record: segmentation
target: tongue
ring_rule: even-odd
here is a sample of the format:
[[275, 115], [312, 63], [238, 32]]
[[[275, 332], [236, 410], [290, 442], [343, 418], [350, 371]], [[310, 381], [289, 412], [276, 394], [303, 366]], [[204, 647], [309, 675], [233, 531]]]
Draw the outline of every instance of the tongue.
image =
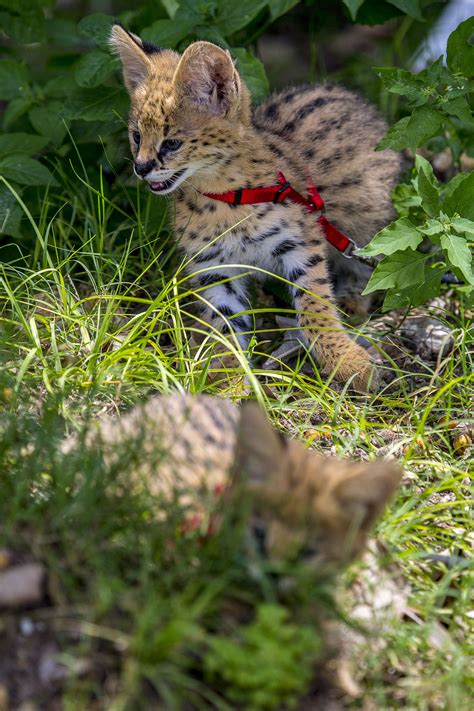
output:
[[164, 185], [164, 183], [162, 182], [154, 181], [150, 181], [150, 187], [154, 190], [158, 190], [163, 189]]

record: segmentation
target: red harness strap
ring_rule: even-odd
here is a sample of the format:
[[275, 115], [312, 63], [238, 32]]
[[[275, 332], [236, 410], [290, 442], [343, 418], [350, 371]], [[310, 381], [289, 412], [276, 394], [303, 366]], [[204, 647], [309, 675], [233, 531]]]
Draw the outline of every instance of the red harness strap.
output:
[[234, 205], [255, 204], [268, 202], [281, 203], [288, 199], [307, 208], [309, 212], [323, 212], [317, 219], [322, 228], [327, 241], [345, 256], [349, 257], [352, 250], [356, 245], [353, 241], [342, 233], [324, 217], [324, 201], [316, 186], [310, 184], [306, 197], [297, 192], [286, 179], [283, 173], [278, 172], [278, 185], [259, 188], [231, 190], [224, 193], [202, 193], [207, 197]]

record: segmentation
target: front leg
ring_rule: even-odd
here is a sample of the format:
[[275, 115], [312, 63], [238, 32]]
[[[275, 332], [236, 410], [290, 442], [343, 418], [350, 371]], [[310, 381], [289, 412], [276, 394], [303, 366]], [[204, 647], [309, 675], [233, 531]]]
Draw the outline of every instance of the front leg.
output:
[[343, 326], [333, 300], [324, 249], [321, 244], [320, 250], [311, 253], [307, 250], [290, 253], [284, 257], [283, 268], [284, 275], [293, 285], [294, 306], [297, 311], [298, 322], [305, 338], [314, 351], [320, 365], [327, 374], [334, 373], [337, 380], [344, 383], [350, 380], [355, 389], [366, 391], [375, 379], [373, 372], [374, 368], [369, 355], [364, 349], [352, 341]]
[[252, 319], [249, 313], [249, 305], [247, 293], [247, 278], [236, 268], [223, 267], [196, 275], [191, 276], [192, 285], [197, 288], [201, 304], [201, 315], [208, 324], [223, 334], [228, 334], [231, 329], [235, 333], [242, 350], [247, 350], [252, 329]]

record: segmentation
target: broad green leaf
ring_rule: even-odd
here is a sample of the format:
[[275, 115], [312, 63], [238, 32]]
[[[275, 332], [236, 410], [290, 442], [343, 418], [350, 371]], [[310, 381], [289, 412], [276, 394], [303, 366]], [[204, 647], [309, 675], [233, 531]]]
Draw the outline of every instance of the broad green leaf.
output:
[[214, 23], [225, 37], [227, 37], [247, 26], [259, 13], [267, 4], [268, 0], [238, 0], [234, 2], [230, 2], [227, 0], [218, 0], [218, 10], [214, 19]]
[[59, 145], [66, 134], [66, 128], [63, 123], [64, 111], [64, 107], [62, 103], [57, 101], [53, 101], [41, 106], [35, 107], [29, 111], [28, 117], [34, 129], [40, 134], [52, 140], [55, 145]]
[[269, 89], [269, 85], [263, 64], [252, 54], [248, 50], [241, 48], [232, 48], [232, 55], [237, 59], [237, 68], [251, 93], [252, 99], [256, 102], [261, 101], [267, 94]]
[[454, 218], [450, 221], [452, 226], [458, 233], [466, 233], [474, 236], [474, 221], [461, 218]]
[[45, 28], [48, 40], [55, 45], [72, 50], [79, 50], [84, 44], [82, 37], [78, 33], [77, 23], [71, 20], [54, 16], [45, 20]]
[[432, 236], [440, 234], [444, 231], [444, 225], [438, 220], [433, 219], [429, 219], [422, 225], [418, 227], [419, 231], [428, 236]]
[[414, 186], [403, 183], [396, 186], [392, 192], [392, 198], [396, 209], [400, 217], [407, 217], [412, 209], [421, 206], [421, 199], [415, 190]]
[[76, 86], [74, 82], [71, 82], [70, 74], [63, 74], [63, 75], [55, 77], [47, 82], [43, 87], [43, 90], [46, 97], [55, 99], [60, 98], [62, 99], [71, 95], [76, 90]]
[[431, 163], [425, 158], [419, 154], [415, 154], [415, 167], [417, 171], [417, 175], [422, 169], [425, 174], [434, 185], [435, 182], [434, 171]]
[[38, 161], [22, 154], [14, 154], [0, 159], [0, 175], [3, 175], [7, 180], [11, 180], [23, 185], [35, 186], [40, 185], [55, 184], [55, 181], [49, 169]]
[[118, 62], [111, 55], [98, 50], [85, 53], [79, 60], [75, 67], [75, 78], [78, 85], [82, 87], [89, 88], [101, 85], [115, 70], [118, 66]]
[[422, 208], [432, 217], [434, 217], [440, 213], [440, 199], [438, 190], [432, 183], [427, 176], [424, 170], [420, 169], [418, 173], [417, 184], [418, 182], [418, 192], [422, 200]]
[[392, 149], [398, 151], [406, 148], [408, 144], [407, 135], [407, 127], [410, 117], [404, 117], [392, 126], [382, 140], [378, 144], [375, 149], [378, 151], [388, 149]]
[[392, 93], [406, 96], [410, 102], [417, 102], [426, 103], [429, 96], [422, 92], [423, 86], [423, 82], [407, 70], [388, 67], [376, 67], [374, 69], [383, 82], [385, 88]]
[[150, 26], [144, 29], [140, 36], [145, 40], [150, 41], [160, 46], [173, 49], [186, 37], [192, 33], [195, 25], [193, 19], [175, 17], [177, 18], [170, 20], [163, 19], [155, 22]]
[[22, 98], [26, 98], [26, 94], [29, 90], [28, 81], [28, 71], [25, 65], [13, 60], [0, 60], [0, 100], [5, 101], [18, 97]]
[[65, 117], [70, 120], [79, 119], [87, 121], [109, 121], [119, 117], [125, 116], [128, 107], [129, 101], [124, 89], [120, 88], [100, 87], [101, 88], [87, 89], [76, 92], [66, 104], [64, 111]]
[[349, 10], [352, 20], [355, 22], [358, 11], [363, 4], [365, 0], [343, 0], [344, 4], [346, 5]]
[[20, 227], [20, 223], [22, 216], [22, 209], [9, 189], [4, 184], [0, 184], [0, 234], [5, 234], [17, 237], [21, 237]]
[[395, 287], [398, 288], [406, 288], [422, 282], [425, 277], [425, 262], [428, 258], [428, 255], [410, 250], [398, 252], [384, 258], [377, 266], [372, 274], [366, 287], [362, 293], [365, 295], [378, 290], [383, 290]]
[[40, 152], [48, 142], [48, 139], [40, 136], [24, 133], [12, 133], [0, 135], [0, 156], [13, 153], [24, 153], [29, 155], [33, 155]]
[[441, 104], [440, 107], [445, 113], [455, 116], [467, 123], [474, 123], [473, 115], [468, 100], [464, 97], [459, 96], [459, 97], [452, 99]]
[[474, 277], [471, 266], [473, 255], [469, 247], [465, 238], [451, 233], [452, 234], [443, 234], [440, 239], [440, 243], [446, 253], [451, 264], [459, 269], [468, 282], [474, 284]]
[[473, 44], [474, 26], [474, 15], [460, 24], [451, 34], [448, 39], [447, 46], [447, 62], [450, 69], [454, 72], [459, 72], [468, 78], [474, 76], [474, 48]]
[[11, 126], [22, 116], [29, 110], [33, 103], [32, 97], [27, 97], [23, 98], [16, 98], [11, 100], [5, 110], [4, 115], [4, 128], [7, 129]]
[[457, 180], [455, 189], [447, 195], [443, 204], [443, 209], [450, 217], [456, 214], [469, 220], [474, 220], [474, 171], [464, 175], [463, 179]]
[[443, 117], [439, 112], [428, 106], [423, 106], [414, 109], [406, 126], [408, 145], [413, 153], [420, 146], [421, 146], [438, 132], [442, 124]]
[[109, 50], [109, 41], [111, 29], [115, 21], [114, 17], [100, 13], [96, 13], [83, 18], [78, 24], [78, 31], [80, 35], [90, 38], [95, 41], [96, 45], [101, 49], [105, 50]]
[[414, 307], [425, 303], [429, 300], [439, 295], [441, 287], [441, 280], [445, 271], [444, 267], [436, 266], [425, 266], [425, 275], [424, 280], [417, 285], [413, 285], [405, 289], [391, 289], [386, 293], [382, 307], [382, 311], [386, 312], [394, 309], [405, 308], [409, 306]]
[[369, 244], [361, 249], [357, 250], [357, 252], [366, 256], [390, 255], [398, 251], [409, 249], [415, 250], [418, 245], [422, 242], [423, 237], [414, 225], [406, 218], [400, 218], [376, 234]]
[[[270, 12], [271, 18], [274, 20], [286, 13], [296, 5], [297, 5], [300, 0], [268, 0], [268, 8]], [[356, 0], [362, 2], [365, 0]]]
[[377, 25], [382, 24], [389, 20], [402, 14], [400, 10], [394, 6], [380, 0], [365, 0], [357, 15], [357, 20], [358, 24]]
[[424, 20], [421, 12], [419, 0], [388, 0], [386, 1], [400, 10], [405, 14], [409, 16], [419, 20]]

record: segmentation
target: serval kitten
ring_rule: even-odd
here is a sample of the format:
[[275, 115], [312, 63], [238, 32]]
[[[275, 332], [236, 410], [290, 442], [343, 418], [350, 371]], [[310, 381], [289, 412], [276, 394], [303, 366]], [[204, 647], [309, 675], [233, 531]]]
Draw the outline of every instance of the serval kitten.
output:
[[201, 516], [204, 524], [211, 520], [222, 496], [242, 493], [251, 499], [259, 531], [264, 537], [269, 555], [285, 555], [289, 548], [314, 551], [317, 562], [336, 565], [348, 562], [362, 550], [367, 534], [375, 519], [380, 515], [399, 483], [401, 470], [394, 462], [349, 462], [321, 456], [307, 449], [299, 442], [286, 439], [272, 428], [261, 408], [254, 402], [245, 402], [240, 409], [229, 401], [214, 397], [176, 394], [154, 397], [144, 405], [136, 407], [121, 418], [113, 417], [100, 421], [87, 432], [85, 446], [99, 448], [110, 466], [124, 461], [124, 452], [137, 452], [132, 458], [131, 485], [144, 485], [157, 497], [165, 512], [169, 501], [177, 497], [188, 508], [194, 521]]
[[386, 129], [383, 120], [358, 96], [340, 87], [330, 85], [293, 87], [270, 99], [251, 113], [249, 92], [226, 50], [203, 40], [190, 45], [182, 55], [156, 47], [116, 25], [112, 28], [111, 43], [121, 59], [125, 84], [130, 95], [129, 135], [136, 176], [147, 181], [152, 192], [163, 196], [176, 191], [175, 228], [180, 245], [191, 261], [189, 269], [200, 274], [193, 280], [202, 290], [204, 317], [213, 327], [235, 330], [243, 348], [247, 347], [252, 327], [248, 298], [248, 272], [255, 268], [255, 277], [263, 270], [280, 276], [292, 283], [292, 294], [301, 329], [322, 368], [344, 382], [350, 380], [357, 389], [366, 389], [372, 376], [372, 364], [367, 352], [351, 340], [341, 323], [330, 283], [330, 262], [336, 273], [343, 263], [347, 275], [347, 261], [328, 246], [314, 215], [292, 202], [232, 206], [207, 197], [202, 193], [221, 193], [231, 190], [275, 185], [277, 171], [282, 171], [295, 189], [304, 193], [309, 181], [315, 182], [324, 197], [329, 220], [362, 246], [393, 217], [389, 194], [399, 169], [399, 157], [391, 151], [374, 152], [374, 148]]

